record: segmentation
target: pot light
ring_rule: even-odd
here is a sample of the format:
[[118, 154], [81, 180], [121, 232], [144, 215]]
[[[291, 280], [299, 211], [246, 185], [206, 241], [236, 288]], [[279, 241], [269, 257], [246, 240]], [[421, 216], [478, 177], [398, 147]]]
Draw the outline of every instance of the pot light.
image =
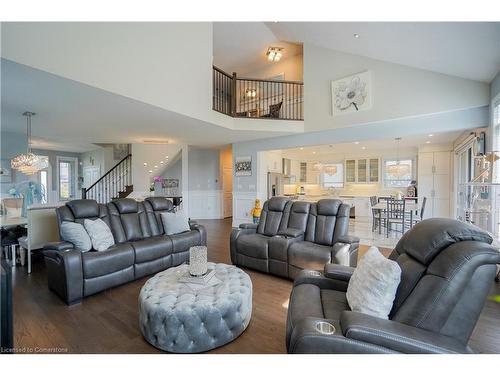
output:
[[360, 142], [359, 141], [355, 141], [354, 144], [358, 145]]
[[429, 144], [431, 143], [431, 141], [427, 141], [424, 143]]
[[147, 172], [151, 173], [154, 171], [150, 170]]
[[300, 150], [303, 150], [305, 148], [301, 147], [300, 146]]
[[160, 161], [160, 164], [164, 164], [164, 162], [162, 161]]
[[147, 167], [148, 163], [147, 165], [147, 162], [144, 162], [143, 165], [145, 167]]
[[364, 146], [361, 148], [364, 150], [367, 148]]
[[433, 137], [433, 134], [430, 134], [427, 136], [432, 137]]
[[158, 165], [154, 165], [154, 168], [157, 169], [158, 167]]
[[281, 59], [282, 55], [282, 52], [283, 48], [277, 47], [269, 47], [266, 53], [266, 54], [268, 61], [273, 62], [277, 62]]
[[354, 38], [358, 38], [361, 36], [359, 34], [355, 33], [353, 34]]

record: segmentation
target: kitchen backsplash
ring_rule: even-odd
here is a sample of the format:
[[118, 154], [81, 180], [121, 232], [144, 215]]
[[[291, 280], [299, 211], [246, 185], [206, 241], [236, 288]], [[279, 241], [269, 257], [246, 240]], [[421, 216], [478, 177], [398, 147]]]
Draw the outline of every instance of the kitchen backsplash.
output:
[[[341, 195], [365, 196], [378, 195], [376, 196], [385, 195], [389, 195], [397, 192], [395, 189], [385, 189], [382, 184], [348, 184], [343, 188], [336, 188], [332, 190], [324, 189], [318, 184], [290, 184], [288, 185], [284, 185], [284, 194], [294, 194], [300, 191], [300, 186], [304, 186], [304, 193], [307, 195], [321, 195], [331, 193]], [[401, 189], [404, 194], [406, 189]]]

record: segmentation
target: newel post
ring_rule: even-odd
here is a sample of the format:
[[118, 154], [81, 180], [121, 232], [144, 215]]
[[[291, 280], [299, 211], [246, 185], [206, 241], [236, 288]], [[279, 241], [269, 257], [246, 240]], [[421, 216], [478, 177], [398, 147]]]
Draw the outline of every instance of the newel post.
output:
[[237, 76], [236, 72], [233, 72], [232, 76], [231, 87], [231, 116], [234, 117], [236, 116], [236, 90], [237, 80]]

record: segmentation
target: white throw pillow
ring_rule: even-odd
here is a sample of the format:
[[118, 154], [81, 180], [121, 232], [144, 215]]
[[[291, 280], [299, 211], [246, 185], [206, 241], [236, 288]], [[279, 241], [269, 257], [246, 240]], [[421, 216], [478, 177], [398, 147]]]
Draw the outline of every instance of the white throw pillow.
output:
[[72, 243], [76, 249], [80, 250], [83, 252], [89, 251], [92, 247], [92, 243], [88, 233], [82, 225], [78, 223], [73, 222], [63, 221], [60, 228], [61, 236], [62, 240]]
[[168, 212], [161, 213], [161, 219], [163, 224], [164, 230], [166, 235], [170, 235], [185, 232], [190, 230], [189, 222], [186, 216], [183, 211], [178, 211], [174, 213]]
[[356, 311], [381, 318], [387, 319], [392, 308], [397, 289], [401, 279], [401, 269], [396, 262], [386, 258], [381, 254], [377, 248], [372, 246], [360, 260], [349, 282], [346, 295], [348, 303], [352, 311]]
[[94, 250], [101, 251], [106, 250], [115, 244], [113, 235], [109, 227], [103, 220], [99, 219], [94, 220], [84, 219], [84, 225], [91, 239]]

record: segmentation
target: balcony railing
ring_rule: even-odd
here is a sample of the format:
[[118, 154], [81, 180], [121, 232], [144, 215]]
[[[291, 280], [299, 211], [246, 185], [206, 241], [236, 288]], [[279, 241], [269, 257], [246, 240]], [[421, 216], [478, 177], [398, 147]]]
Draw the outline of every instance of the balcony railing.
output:
[[303, 83], [295, 81], [284, 81], [240, 78], [234, 73], [231, 75], [214, 66], [213, 69], [213, 108], [214, 110], [233, 117], [256, 118], [290, 120], [303, 120]]

